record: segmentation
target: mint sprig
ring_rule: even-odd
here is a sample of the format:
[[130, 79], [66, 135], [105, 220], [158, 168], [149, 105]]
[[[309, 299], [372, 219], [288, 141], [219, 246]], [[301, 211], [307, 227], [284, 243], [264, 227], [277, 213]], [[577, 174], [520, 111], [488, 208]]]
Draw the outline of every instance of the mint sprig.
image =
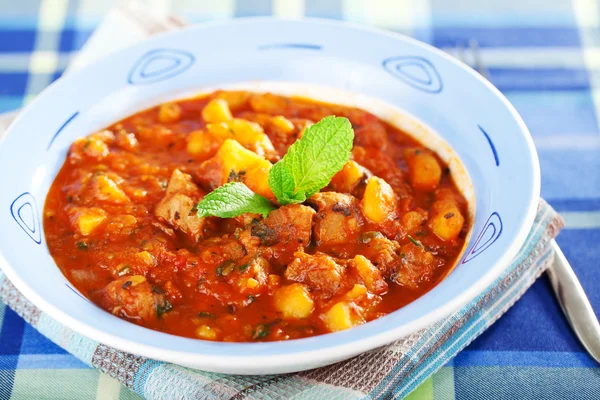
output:
[[[354, 133], [350, 122], [347, 118], [341, 117], [329, 116], [308, 128], [300, 139], [290, 146], [286, 155], [271, 168], [268, 179], [269, 185], [280, 205], [300, 203], [327, 186], [335, 174], [341, 170], [350, 157], [354, 137]], [[217, 188], [197, 204], [198, 213], [199, 217], [214, 216], [225, 218], [231, 218], [246, 213], [259, 213], [265, 216], [275, 207], [265, 198], [254, 193], [242, 183], [230, 183]]]
[[262, 214], [265, 218], [269, 212], [275, 209], [274, 205], [267, 199], [251, 191], [244, 183], [232, 182], [219, 187], [204, 197], [197, 205], [197, 213], [198, 217], [214, 216], [222, 218], [232, 218], [247, 213], [253, 213]]
[[350, 157], [354, 136], [352, 126], [348, 118], [329, 116], [306, 129], [301, 139], [290, 146], [287, 153], [271, 170], [269, 177], [269, 184], [278, 201], [282, 205], [294, 203], [301, 203], [327, 185], [336, 173], [341, 170]]

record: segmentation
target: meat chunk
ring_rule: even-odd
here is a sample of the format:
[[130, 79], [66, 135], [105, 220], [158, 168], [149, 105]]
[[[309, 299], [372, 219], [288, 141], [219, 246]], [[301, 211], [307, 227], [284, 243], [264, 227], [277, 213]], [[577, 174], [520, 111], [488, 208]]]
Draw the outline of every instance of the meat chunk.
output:
[[315, 242], [319, 246], [324, 246], [337, 245], [351, 242], [356, 240], [363, 222], [358, 207], [358, 203], [357, 199], [350, 195], [334, 192], [322, 192], [314, 195], [308, 200], [308, 204], [314, 206], [317, 210], [314, 227]]
[[166, 197], [177, 193], [186, 195], [192, 197], [199, 197], [200, 193], [198, 188], [189, 174], [184, 173], [177, 169], [175, 169], [172, 174], [168, 184], [166, 192]]
[[285, 277], [289, 280], [305, 284], [314, 291], [319, 291], [322, 298], [329, 298], [337, 294], [343, 289], [348, 287], [350, 283], [347, 276], [345, 266], [339, 264], [331, 257], [323, 253], [319, 253], [312, 255], [299, 251], [294, 254], [294, 259], [288, 266], [285, 272]]
[[378, 120], [378, 118], [371, 114], [367, 114], [362, 120], [364, 124], [356, 126], [354, 129], [355, 133], [355, 144], [362, 146], [373, 146], [383, 150], [387, 148], [389, 140], [385, 126]]
[[[217, 275], [225, 275], [223, 269], [226, 265], [223, 264], [233, 262], [232, 266], [234, 264], [248, 254], [240, 242], [231, 237], [224, 236], [210, 238], [203, 241], [197, 251], [198, 256], [201, 266], [214, 272]], [[218, 271], [218, 267], [222, 267], [220, 271]]]
[[431, 281], [433, 277], [435, 269], [439, 267], [443, 262], [422, 247], [411, 242], [402, 246], [401, 251], [401, 264], [395, 267], [391, 274], [391, 278], [399, 284], [410, 289], [416, 289], [424, 283]]
[[420, 229], [422, 225], [426, 222], [428, 217], [428, 213], [426, 210], [419, 208], [408, 212], [403, 215], [401, 219], [401, 224], [405, 229], [407, 233], [411, 234]]
[[312, 208], [297, 204], [281, 207], [271, 212], [265, 220], [253, 223], [250, 229], [252, 236], [259, 238], [264, 247], [263, 254], [269, 261], [281, 265], [285, 265], [291, 261], [294, 253], [299, 247], [304, 248], [309, 244], [311, 236], [312, 223], [315, 212]]
[[395, 266], [399, 263], [400, 259], [399, 255], [397, 253], [400, 248], [398, 241], [388, 239], [378, 232], [366, 232], [361, 235], [361, 244], [359, 252], [378, 268], [384, 276], [388, 276]]
[[355, 269], [357, 273], [369, 291], [376, 294], [382, 294], [388, 291], [388, 284], [383, 278], [380, 271], [366, 258], [361, 255], [357, 255], [350, 262], [350, 266]]
[[182, 232], [191, 239], [197, 242], [203, 235], [203, 230], [207, 222], [207, 218], [199, 218], [196, 214], [194, 208], [201, 196], [199, 189], [194, 183], [191, 176], [176, 169], [173, 172], [168, 185], [165, 196], [158, 204], [154, 212], [156, 216], [162, 219], [175, 228]]
[[138, 275], [121, 277], [110, 283], [104, 288], [91, 294], [92, 299], [96, 302], [103, 308], [115, 315], [133, 320], [140, 320], [146, 322], [155, 320], [163, 314], [171, 309], [170, 303], [165, 299], [164, 295], [152, 290], [152, 285], [148, 282], [144, 276]]

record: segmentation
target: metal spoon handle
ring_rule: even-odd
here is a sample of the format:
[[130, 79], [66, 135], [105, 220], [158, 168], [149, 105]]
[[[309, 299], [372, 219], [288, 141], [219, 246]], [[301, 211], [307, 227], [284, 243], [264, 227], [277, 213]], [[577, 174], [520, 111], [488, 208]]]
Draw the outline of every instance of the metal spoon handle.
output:
[[547, 272], [553, 288], [562, 309], [569, 323], [583, 345], [589, 353], [596, 361], [600, 363], [600, 324], [588, 299], [575, 273], [557, 244], [556, 241], [552, 240], [552, 246], [555, 253], [555, 258], [553, 264], [548, 268]]

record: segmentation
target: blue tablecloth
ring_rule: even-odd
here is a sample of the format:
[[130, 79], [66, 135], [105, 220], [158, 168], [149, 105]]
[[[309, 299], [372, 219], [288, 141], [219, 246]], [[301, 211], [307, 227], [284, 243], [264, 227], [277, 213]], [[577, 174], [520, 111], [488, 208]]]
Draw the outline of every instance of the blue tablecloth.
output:
[[[194, 22], [251, 15], [310, 16], [344, 19], [395, 30], [447, 50], [475, 39], [480, 43], [482, 60], [488, 69], [490, 79], [518, 109], [533, 135], [539, 153], [542, 171], [542, 196], [563, 215], [567, 224], [557, 241], [577, 273], [595, 309], [600, 312], [600, 138], [598, 115], [600, 108], [600, 4], [593, 0], [495, 0], [491, 1], [463, 0], [396, 1], [288, 0], [210, 1], [148, 0], [148, 4], [160, 11], [174, 13]], [[487, 398], [600, 398], [600, 368], [586, 353], [573, 334], [562, 314], [546, 278], [541, 278], [506, 315], [410, 396], [418, 399]], [[60, 75], [74, 54], [84, 43], [102, 17], [118, 1], [74, 0], [0, 0], [0, 113], [21, 107]], [[138, 398], [117, 382], [80, 362], [44, 338], [12, 311], [0, 305], [0, 398], [27, 399], [52, 398], [92, 399]]]

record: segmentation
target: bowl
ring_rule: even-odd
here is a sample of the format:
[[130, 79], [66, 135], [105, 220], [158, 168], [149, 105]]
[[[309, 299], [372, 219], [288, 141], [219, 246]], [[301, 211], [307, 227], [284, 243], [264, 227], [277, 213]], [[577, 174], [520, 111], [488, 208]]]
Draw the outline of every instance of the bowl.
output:
[[[479, 294], [503, 272], [523, 244], [535, 217], [540, 187], [539, 163], [533, 142], [521, 118], [499, 91], [474, 71], [439, 50], [412, 39], [384, 31], [324, 20], [283, 21], [264, 17], [200, 25], [157, 36], [109, 56], [88, 67], [58, 80], [35, 99], [12, 125], [0, 149], [0, 168], [3, 186], [0, 195], [0, 266], [16, 287], [41, 310], [73, 330], [103, 344], [147, 357], [214, 372], [245, 374], [287, 373], [330, 364], [400, 339], [449, 315]], [[304, 339], [263, 343], [231, 343], [202, 341], [165, 334], [129, 323], [99, 309], [73, 288], [59, 270], [48, 252], [40, 220], [46, 195], [72, 141], [135, 112], [167, 100], [217, 88], [244, 87], [253, 90], [294, 94], [363, 107], [407, 131], [435, 149], [449, 164], [459, 187], [468, 199], [472, 231], [465, 250], [452, 272], [427, 294], [390, 315], [348, 330]]]

